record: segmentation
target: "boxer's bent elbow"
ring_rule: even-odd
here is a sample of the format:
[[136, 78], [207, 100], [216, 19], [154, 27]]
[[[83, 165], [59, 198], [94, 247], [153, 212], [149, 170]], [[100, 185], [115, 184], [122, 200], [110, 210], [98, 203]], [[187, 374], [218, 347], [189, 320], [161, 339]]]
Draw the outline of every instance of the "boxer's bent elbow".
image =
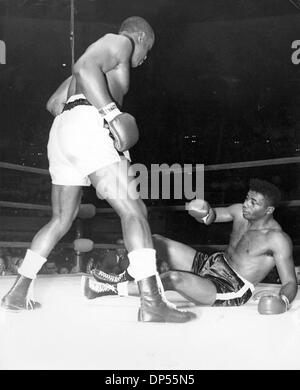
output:
[[48, 100], [46, 104], [46, 108], [48, 112], [49, 111], [51, 113], [53, 112], [53, 108], [55, 103], [55, 100], [54, 93]]
[[78, 81], [82, 81], [86, 79], [93, 70], [94, 67], [92, 63], [89, 62], [89, 63], [85, 60], [80, 60], [74, 65], [73, 70], [73, 75], [76, 79]]
[[64, 104], [54, 99], [55, 100], [49, 100], [46, 105], [46, 109], [54, 116], [56, 116], [60, 114], [61, 113], [64, 106]]

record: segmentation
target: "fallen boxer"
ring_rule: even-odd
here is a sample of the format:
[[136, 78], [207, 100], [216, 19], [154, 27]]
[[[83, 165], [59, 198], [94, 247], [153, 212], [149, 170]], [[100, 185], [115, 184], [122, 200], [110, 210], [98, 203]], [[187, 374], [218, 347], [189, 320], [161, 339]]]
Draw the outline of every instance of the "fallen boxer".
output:
[[[297, 293], [297, 283], [292, 253], [292, 243], [290, 238], [282, 229], [273, 217], [273, 213], [280, 200], [280, 190], [272, 184], [261, 180], [255, 179], [250, 181], [249, 191], [243, 204], [234, 204], [228, 207], [221, 207], [213, 208], [205, 201], [198, 199], [192, 201], [185, 206], [188, 213], [198, 221], [207, 225], [214, 223], [232, 222], [233, 226], [228, 247], [224, 252], [218, 252], [211, 255], [198, 251], [186, 245], [158, 235], [153, 235], [154, 243], [158, 257], [167, 261], [171, 270], [160, 275], [164, 289], [176, 291], [189, 300], [197, 304], [216, 306], [237, 306], [245, 304], [251, 297], [255, 286], [264, 279], [275, 265], [282, 284], [279, 293], [270, 291], [263, 292], [258, 294], [259, 302], [258, 309], [261, 314], [279, 314], [288, 310]], [[134, 284], [127, 284], [128, 278], [125, 272], [119, 275], [111, 275], [99, 271], [94, 273], [94, 279], [83, 277], [82, 284], [84, 294], [87, 298], [91, 299], [106, 295], [123, 295], [136, 293]]]

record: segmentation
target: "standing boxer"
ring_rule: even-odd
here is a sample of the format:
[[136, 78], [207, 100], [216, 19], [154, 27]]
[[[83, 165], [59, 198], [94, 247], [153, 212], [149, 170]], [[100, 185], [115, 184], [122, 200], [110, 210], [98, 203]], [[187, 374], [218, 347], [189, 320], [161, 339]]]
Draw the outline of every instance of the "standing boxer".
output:
[[120, 217], [124, 240], [130, 264], [128, 272], [138, 283], [141, 299], [138, 320], [148, 322], [186, 322], [194, 317], [193, 313], [180, 311], [166, 301], [156, 268], [156, 254], [154, 249], [145, 206], [141, 199], [135, 199], [128, 194], [129, 182], [128, 169], [123, 169], [124, 162], [117, 151], [122, 152], [128, 159], [128, 149], [138, 141], [138, 130], [134, 117], [119, 110], [122, 105], [124, 95], [128, 92], [130, 67], [135, 68], [143, 63], [154, 43], [154, 33], [150, 25], [141, 17], [130, 17], [123, 22], [117, 34], [108, 33], [90, 46], [74, 65], [73, 75], [66, 79], [50, 98], [46, 107], [55, 117], [49, 136], [48, 148], [49, 168], [52, 180], [52, 219], [35, 236], [19, 270], [19, 276], [10, 291], [3, 297], [1, 304], [4, 309], [15, 311], [31, 309], [39, 305], [29, 298], [29, 288], [53, 248], [70, 228], [79, 208], [81, 197], [81, 186], [93, 185], [99, 198], [105, 198]]

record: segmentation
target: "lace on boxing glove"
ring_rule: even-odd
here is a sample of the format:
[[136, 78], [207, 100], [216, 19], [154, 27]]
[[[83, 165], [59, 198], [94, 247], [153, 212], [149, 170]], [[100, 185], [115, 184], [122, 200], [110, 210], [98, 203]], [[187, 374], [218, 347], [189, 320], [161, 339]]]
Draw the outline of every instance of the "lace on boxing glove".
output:
[[204, 217], [202, 219], [205, 225], [209, 225], [213, 223], [216, 219], [216, 213], [215, 209], [210, 207], [208, 214]]
[[121, 114], [121, 112], [118, 108], [116, 104], [117, 103], [112, 102], [103, 107], [98, 110], [99, 114], [109, 123], [110, 122], [117, 116]]
[[280, 296], [283, 301], [284, 301], [286, 305], [286, 309], [287, 311], [290, 307], [290, 303], [288, 298], [283, 294], [280, 295]]
[[134, 117], [130, 114], [121, 112], [117, 107], [115, 103], [110, 103], [99, 110], [100, 115], [102, 116], [107, 123], [111, 134], [114, 140], [114, 146], [119, 152], [123, 152], [130, 149], [137, 142], [139, 138], [139, 131]]

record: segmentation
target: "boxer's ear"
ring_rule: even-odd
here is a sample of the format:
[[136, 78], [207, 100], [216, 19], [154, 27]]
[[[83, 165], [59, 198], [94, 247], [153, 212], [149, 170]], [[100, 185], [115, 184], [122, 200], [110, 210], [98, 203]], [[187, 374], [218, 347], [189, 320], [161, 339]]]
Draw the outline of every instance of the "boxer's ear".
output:
[[142, 31], [138, 33], [138, 42], [141, 43], [145, 40], [146, 35], [144, 31]]
[[268, 206], [266, 210], [267, 215], [268, 214], [272, 214], [274, 212], [275, 208], [276, 207], [271, 206]]

